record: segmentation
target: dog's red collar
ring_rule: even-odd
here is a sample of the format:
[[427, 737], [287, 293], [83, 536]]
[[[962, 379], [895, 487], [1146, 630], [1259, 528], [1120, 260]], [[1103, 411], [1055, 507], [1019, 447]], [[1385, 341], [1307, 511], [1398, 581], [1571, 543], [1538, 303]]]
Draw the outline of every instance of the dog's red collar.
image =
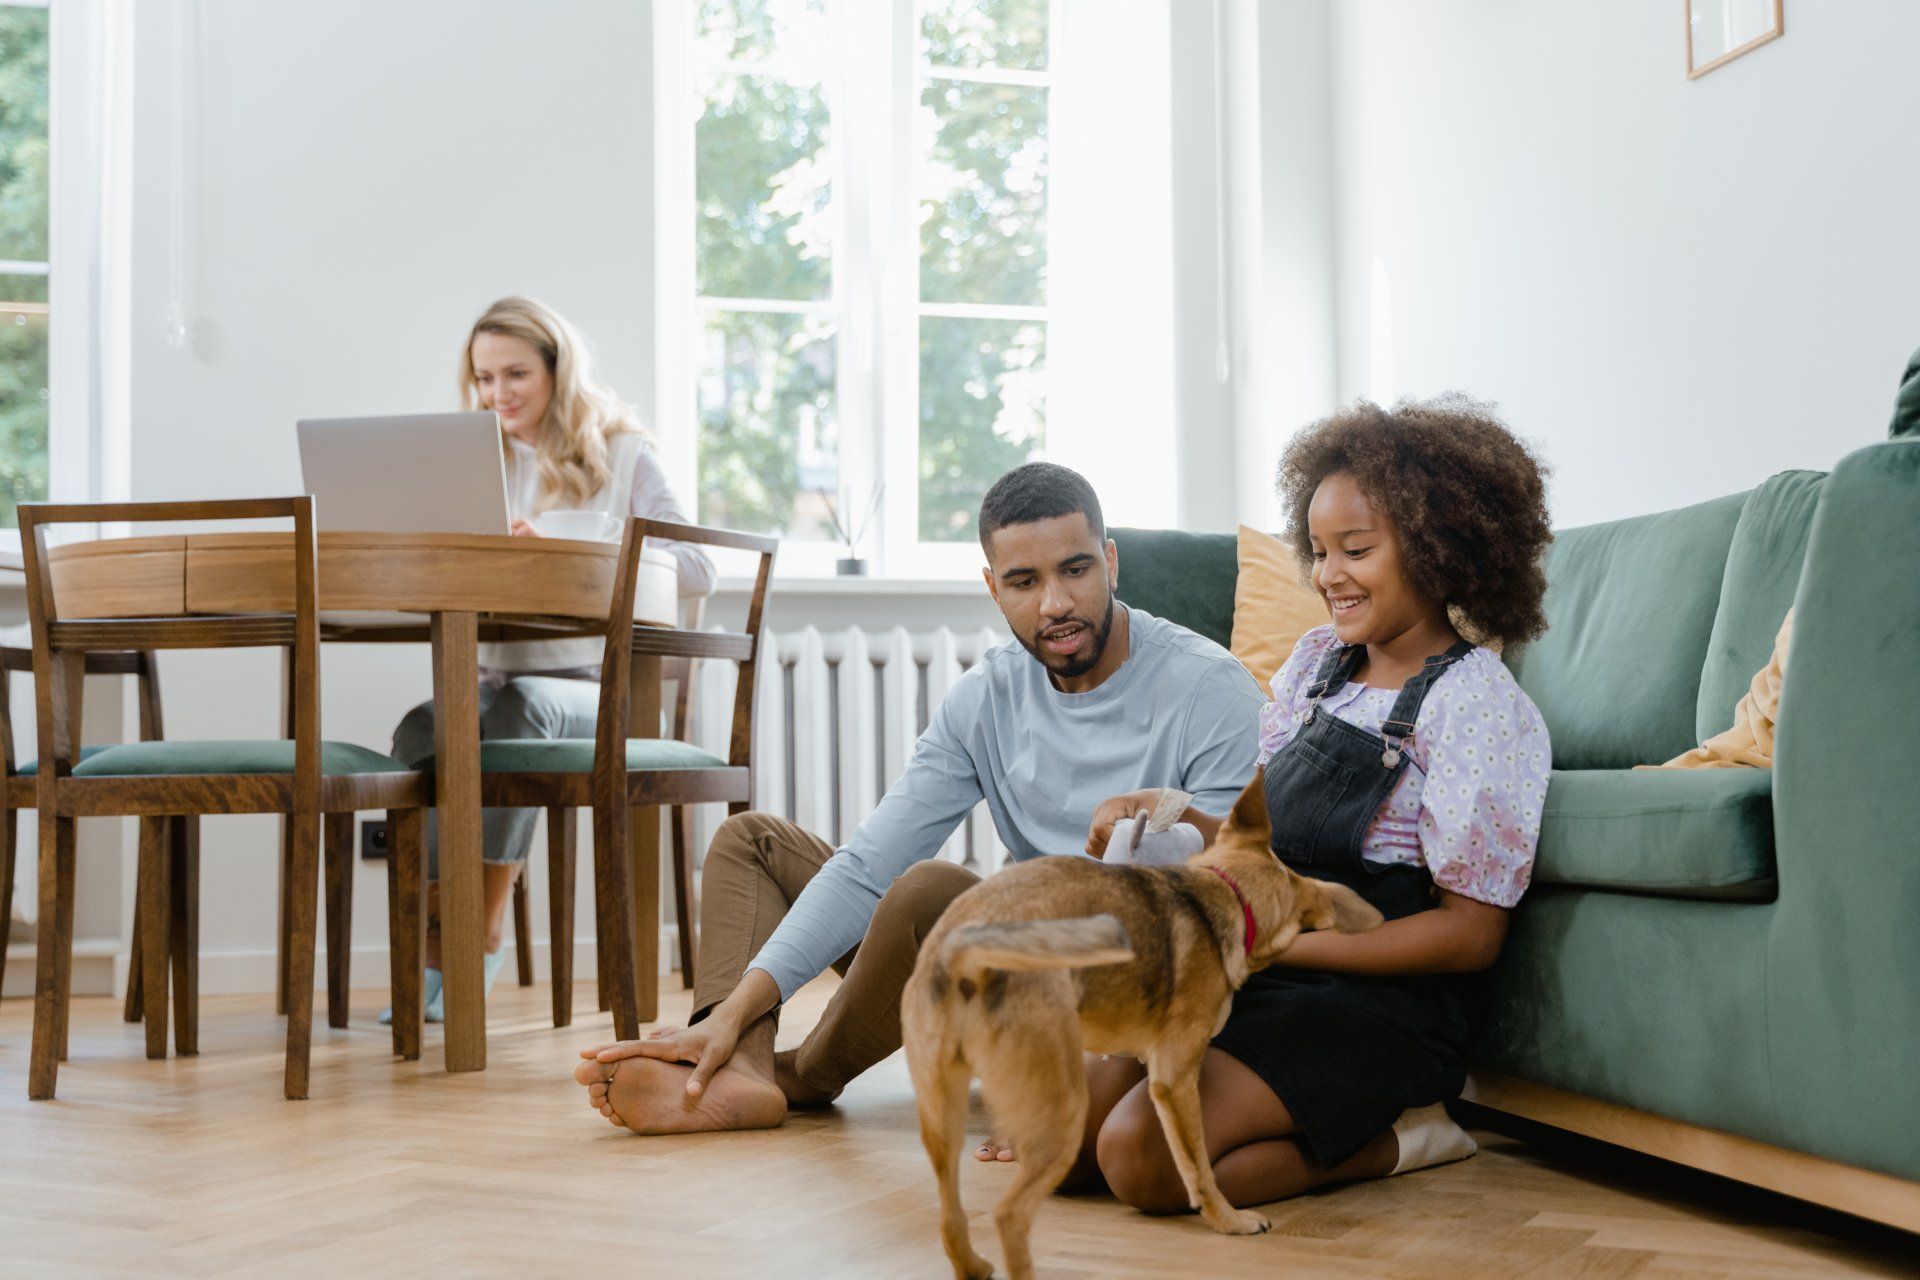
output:
[[1232, 890], [1242, 910], [1244, 929], [1244, 950], [1250, 958], [1256, 939], [1256, 928], [1254, 915], [1252, 909], [1239, 885], [1230, 875], [1216, 867], [1208, 866], [1207, 868], [1227, 883]]

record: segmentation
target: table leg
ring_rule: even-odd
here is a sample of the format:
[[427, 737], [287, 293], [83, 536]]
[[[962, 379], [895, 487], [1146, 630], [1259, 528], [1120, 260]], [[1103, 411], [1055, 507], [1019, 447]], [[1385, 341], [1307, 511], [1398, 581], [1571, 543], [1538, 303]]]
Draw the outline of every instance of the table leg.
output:
[[448, 1071], [482, 1070], [486, 1064], [486, 1036], [482, 965], [485, 938], [482, 873], [477, 646], [477, 616], [473, 613], [434, 613], [431, 623], [439, 845], [439, 898], [441, 957], [446, 1017], [445, 1054]]
[[[630, 815], [631, 854], [630, 887], [633, 903], [636, 989], [639, 1020], [643, 1023], [657, 1020], [659, 975], [661, 809], [653, 806], [633, 809]], [[630, 731], [634, 737], [659, 737], [661, 729], [662, 693], [662, 660], [656, 655], [634, 655], [631, 661], [630, 710]]]

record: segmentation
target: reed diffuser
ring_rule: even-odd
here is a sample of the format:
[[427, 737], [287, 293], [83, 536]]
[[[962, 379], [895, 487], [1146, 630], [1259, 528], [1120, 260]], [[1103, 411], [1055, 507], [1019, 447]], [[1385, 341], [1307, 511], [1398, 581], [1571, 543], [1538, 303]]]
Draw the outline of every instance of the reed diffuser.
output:
[[843, 507], [850, 516], [851, 508], [846, 491], [842, 491], [840, 504], [823, 487], [815, 490], [825, 506], [836, 535], [846, 548], [847, 555], [836, 562], [837, 576], [866, 576], [868, 564], [859, 554], [860, 543], [871, 524], [880, 504], [884, 489], [884, 481], [876, 485], [867, 508], [857, 524], [842, 518]]

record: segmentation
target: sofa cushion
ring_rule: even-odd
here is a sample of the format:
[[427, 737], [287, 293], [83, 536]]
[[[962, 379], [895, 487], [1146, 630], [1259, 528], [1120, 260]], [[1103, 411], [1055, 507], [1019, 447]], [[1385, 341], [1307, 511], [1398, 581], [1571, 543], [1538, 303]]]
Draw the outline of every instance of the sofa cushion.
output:
[[1727, 554], [1746, 494], [1663, 513], [1558, 532], [1548, 560], [1547, 634], [1507, 657], [1520, 684], [1538, 706], [1550, 731], [1556, 768], [1613, 769], [1668, 760], [1698, 743], [1695, 725], [1700, 675], [1719, 600]]
[[1692, 771], [1556, 770], [1550, 776], [1533, 883], [1633, 891], [1664, 896], [1754, 901], [1772, 899], [1776, 888], [1772, 812], [1772, 772], [1764, 769], [1721, 769]]
[[1306, 632], [1329, 622], [1328, 608], [1315, 590], [1302, 580], [1299, 563], [1292, 551], [1272, 535], [1241, 525], [1237, 537], [1238, 570], [1235, 589], [1231, 651], [1251, 673], [1264, 693]]
[[1796, 470], [1775, 475], [1749, 494], [1738, 520], [1728, 552], [1719, 601], [1700, 680], [1695, 729], [1698, 740], [1703, 742], [1733, 725], [1735, 709], [1757, 672], [1768, 664], [1774, 641], [1797, 590], [1815, 510], [1826, 474]]
[[1237, 540], [1234, 534], [1201, 534], [1164, 530], [1109, 528], [1109, 535], [1116, 544], [1119, 563], [1118, 599], [1156, 616], [1172, 621], [1227, 647], [1231, 644], [1236, 579], [1238, 571]]

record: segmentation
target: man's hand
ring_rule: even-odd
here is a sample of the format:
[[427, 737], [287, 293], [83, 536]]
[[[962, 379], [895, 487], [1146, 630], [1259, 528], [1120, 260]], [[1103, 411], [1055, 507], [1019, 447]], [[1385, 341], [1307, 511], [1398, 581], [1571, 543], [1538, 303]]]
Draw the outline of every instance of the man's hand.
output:
[[1161, 788], [1153, 788], [1112, 797], [1102, 802], [1095, 810], [1085, 851], [1091, 857], [1102, 858], [1116, 822], [1136, 816], [1144, 809], [1151, 812], [1160, 798]]
[[583, 1049], [580, 1056], [610, 1062], [632, 1057], [648, 1057], [664, 1061], [685, 1063], [694, 1066], [685, 1089], [689, 1095], [700, 1095], [713, 1075], [732, 1056], [738, 1040], [738, 1031], [729, 1019], [711, 1017], [691, 1028], [659, 1027], [644, 1039], [623, 1041], [600, 1048]]

